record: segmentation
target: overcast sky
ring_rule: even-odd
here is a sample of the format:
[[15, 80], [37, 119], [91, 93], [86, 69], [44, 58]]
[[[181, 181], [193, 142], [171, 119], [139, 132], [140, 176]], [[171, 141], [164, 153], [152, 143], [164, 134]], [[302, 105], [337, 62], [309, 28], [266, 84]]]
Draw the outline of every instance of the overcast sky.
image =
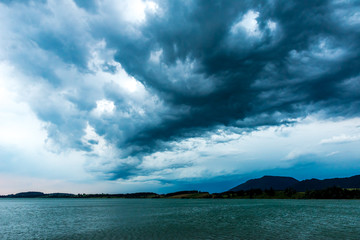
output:
[[0, 0], [0, 195], [33, 190], [46, 192], [97, 193], [115, 193], [145, 191], [164, 192], [195, 189], [212, 192], [227, 190], [250, 178], [272, 175], [291, 176], [297, 179], [343, 177], [360, 174], [360, 2], [347, 0], [312, 1], [224, 1], [60, 0]]

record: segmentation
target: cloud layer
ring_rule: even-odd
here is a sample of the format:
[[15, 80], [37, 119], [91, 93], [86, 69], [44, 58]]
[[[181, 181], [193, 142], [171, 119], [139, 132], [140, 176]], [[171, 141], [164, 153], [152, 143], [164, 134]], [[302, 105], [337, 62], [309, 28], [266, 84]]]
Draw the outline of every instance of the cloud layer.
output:
[[[87, 160], [84, 166], [87, 171], [106, 179], [120, 179], [168, 181], [198, 177], [243, 173], [238, 166], [252, 165], [252, 155], [244, 156], [244, 163], [233, 158], [242, 154], [236, 148], [241, 143], [235, 142], [257, 132], [265, 133], [274, 127], [285, 128], [301, 123], [313, 115], [321, 119], [355, 119], [352, 126], [356, 128], [360, 105], [360, 4], [354, 1], [223, 1], [120, 1], [106, 0], [79, 1], [0, 1], [0, 59], [3, 65], [17, 70], [13, 77], [18, 100], [26, 103], [44, 125], [47, 141], [53, 151], [76, 151], [84, 153]], [[346, 138], [357, 142], [358, 137], [339, 132], [337, 136], [325, 136], [321, 143], [334, 143]], [[294, 159], [304, 153], [289, 149], [285, 159]], [[271, 169], [281, 164], [274, 164], [277, 154], [273, 154], [269, 161], [262, 156]], [[226, 167], [217, 171], [218, 162], [223, 162]], [[252, 167], [244, 168], [248, 171], [256, 171]], [[259, 146], [265, 153], [267, 147]]]

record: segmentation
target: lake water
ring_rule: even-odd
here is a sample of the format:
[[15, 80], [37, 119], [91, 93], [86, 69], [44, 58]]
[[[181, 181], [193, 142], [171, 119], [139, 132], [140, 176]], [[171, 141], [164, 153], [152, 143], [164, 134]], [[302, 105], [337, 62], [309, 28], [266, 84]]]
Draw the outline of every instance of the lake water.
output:
[[179, 199], [0, 199], [0, 239], [123, 239], [360, 239], [360, 201], [354, 200], [261, 200]]

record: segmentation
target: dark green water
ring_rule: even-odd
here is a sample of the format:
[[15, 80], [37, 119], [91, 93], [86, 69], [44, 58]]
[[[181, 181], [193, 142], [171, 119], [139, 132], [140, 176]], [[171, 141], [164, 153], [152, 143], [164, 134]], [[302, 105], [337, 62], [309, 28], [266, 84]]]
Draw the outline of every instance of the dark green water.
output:
[[6, 199], [0, 199], [0, 239], [360, 239], [360, 201], [352, 200], [231, 200], [203, 199], [187, 200], [163, 199]]

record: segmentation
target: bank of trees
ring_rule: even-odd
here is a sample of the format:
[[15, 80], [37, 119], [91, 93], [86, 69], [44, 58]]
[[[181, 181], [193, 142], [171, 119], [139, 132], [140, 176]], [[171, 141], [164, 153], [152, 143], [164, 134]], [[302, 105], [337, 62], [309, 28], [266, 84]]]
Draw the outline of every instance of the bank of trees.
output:
[[298, 192], [292, 188], [288, 188], [282, 191], [276, 191], [272, 189], [267, 189], [263, 190], [259, 189], [252, 189], [244, 191], [245, 190], [237, 191], [229, 191], [221, 193], [216, 193], [212, 194], [212, 198], [224, 198], [222, 199], [231, 198], [239, 198], [250, 199], [254, 198], [265, 199], [360, 199], [360, 189], [345, 189], [334, 186], [334, 187], [329, 188], [321, 190], [313, 190], [302, 192]]

